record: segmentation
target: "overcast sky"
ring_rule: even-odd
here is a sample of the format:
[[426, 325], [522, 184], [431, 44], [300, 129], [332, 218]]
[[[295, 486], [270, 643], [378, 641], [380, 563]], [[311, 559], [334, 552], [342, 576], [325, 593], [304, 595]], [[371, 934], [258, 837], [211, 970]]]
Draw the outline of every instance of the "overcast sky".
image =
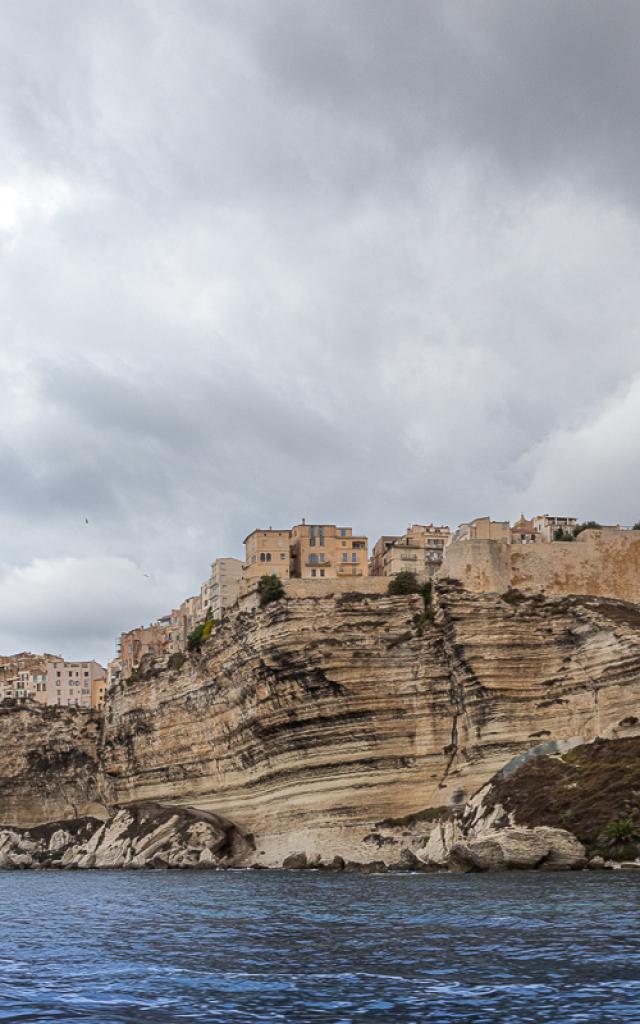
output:
[[111, 658], [115, 634], [160, 615], [198, 589], [213, 557], [242, 554], [242, 538], [256, 526], [286, 527], [301, 520], [346, 524], [370, 536], [400, 532], [411, 522], [457, 523], [483, 513], [501, 519], [546, 512], [631, 524], [640, 517], [640, 166], [640, 4], [622, 0], [467, 0], [0, 0], [0, 635], [0, 653], [45, 649], [70, 657]]

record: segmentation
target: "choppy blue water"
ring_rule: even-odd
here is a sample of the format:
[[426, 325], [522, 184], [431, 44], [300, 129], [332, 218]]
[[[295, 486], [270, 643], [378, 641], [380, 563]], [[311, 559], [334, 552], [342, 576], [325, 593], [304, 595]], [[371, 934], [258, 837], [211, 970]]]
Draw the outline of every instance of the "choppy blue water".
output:
[[216, 873], [149, 872], [0, 873], [0, 1022], [90, 1022], [94, 1024], [171, 1024], [175, 1022], [293, 1022], [356, 1022], [506, 1024], [610, 1024], [640, 1021], [640, 873], [550, 875], [519, 873], [491, 876], [324, 875], [317, 873], [236, 872]]

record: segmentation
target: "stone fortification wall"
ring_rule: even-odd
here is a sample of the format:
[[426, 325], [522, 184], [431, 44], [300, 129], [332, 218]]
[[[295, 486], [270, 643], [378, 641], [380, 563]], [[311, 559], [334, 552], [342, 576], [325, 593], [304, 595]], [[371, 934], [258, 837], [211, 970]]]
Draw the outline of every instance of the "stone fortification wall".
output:
[[[338, 579], [291, 579], [283, 581], [284, 592], [287, 598], [305, 599], [322, 598], [351, 593], [358, 593], [366, 595], [379, 595], [388, 593], [389, 577], [373, 576]], [[239, 606], [242, 611], [249, 611], [258, 607], [257, 581], [252, 581], [252, 586], [245, 589], [239, 601]]]
[[609, 531], [589, 530], [582, 533], [575, 542], [556, 542], [549, 544], [511, 545], [489, 540], [453, 542], [446, 550], [440, 577], [460, 580], [467, 590], [478, 593], [504, 593], [512, 588], [528, 593], [544, 593], [551, 596], [583, 595], [617, 599], [640, 604], [640, 531]]

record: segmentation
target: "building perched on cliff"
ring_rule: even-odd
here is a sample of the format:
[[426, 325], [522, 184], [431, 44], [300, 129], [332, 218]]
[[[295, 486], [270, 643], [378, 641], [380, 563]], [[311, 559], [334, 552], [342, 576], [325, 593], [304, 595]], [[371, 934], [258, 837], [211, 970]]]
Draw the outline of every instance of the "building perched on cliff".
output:
[[54, 706], [71, 706], [89, 709], [97, 707], [106, 683], [106, 669], [94, 660], [84, 661], [66, 661], [61, 657], [48, 654], [36, 655], [25, 652], [6, 658], [0, 658], [0, 697], [21, 700], [32, 699], [39, 703]]
[[257, 529], [251, 532], [244, 540], [245, 552], [245, 558], [242, 568], [242, 579], [244, 583], [257, 582], [264, 574], [275, 575], [282, 580], [289, 578], [290, 572], [289, 564], [290, 560], [289, 551], [290, 529], [269, 529]]
[[255, 530], [245, 538], [245, 559], [242, 569], [242, 581], [249, 586], [264, 575], [276, 575], [282, 580], [291, 579], [337, 579], [356, 576], [368, 576], [368, 538], [362, 535], [354, 535], [351, 527], [340, 527], [333, 524], [308, 524], [304, 521], [289, 530]]
[[368, 543], [366, 536], [354, 535], [351, 527], [338, 527], [332, 524], [320, 525], [309, 525], [304, 522], [293, 527], [290, 533], [290, 577], [296, 579], [359, 577], [368, 575]]
[[212, 563], [210, 576], [202, 585], [200, 598], [201, 604], [201, 614], [205, 616], [209, 610], [215, 619], [221, 620], [226, 609], [234, 605], [238, 599], [242, 574], [242, 560], [229, 557], [218, 558]]
[[414, 524], [408, 527], [406, 533], [400, 536], [381, 536], [374, 546], [370, 563], [370, 574], [374, 576], [395, 576], [404, 571], [412, 572], [420, 582], [425, 582], [433, 577], [442, 563], [445, 549], [451, 538], [451, 532], [448, 526], [442, 526]]

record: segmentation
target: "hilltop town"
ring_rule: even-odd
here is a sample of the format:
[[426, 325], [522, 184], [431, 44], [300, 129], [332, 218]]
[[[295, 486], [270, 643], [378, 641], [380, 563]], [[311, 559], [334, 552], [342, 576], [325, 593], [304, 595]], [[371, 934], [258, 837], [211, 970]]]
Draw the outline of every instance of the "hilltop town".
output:
[[[462, 524], [454, 532], [447, 526], [411, 524], [402, 535], [382, 535], [369, 551], [368, 538], [348, 528], [331, 524], [308, 524], [305, 520], [289, 529], [254, 529], [244, 540], [245, 558], [217, 557], [211, 564], [210, 573], [197, 594], [148, 625], [125, 631], [117, 641], [117, 655], [104, 667], [94, 660], [68, 661], [57, 655], [24, 653], [0, 657], [0, 699], [32, 700], [48, 705], [101, 710], [106, 688], [135, 674], [145, 656], [167, 659], [185, 652], [196, 629], [205, 622], [220, 623], [234, 606], [253, 607], [260, 578], [274, 575], [295, 596], [331, 590], [384, 593], [391, 579], [409, 571], [420, 585], [438, 576], [458, 578], [470, 592], [502, 592], [518, 586], [553, 593], [574, 592], [606, 593], [606, 575], [588, 542], [595, 538], [611, 542], [604, 555], [615, 575], [615, 551], [626, 557], [629, 541], [640, 541], [640, 522], [632, 530], [590, 522], [580, 524], [575, 517], [541, 515], [527, 518], [523, 515], [513, 524], [483, 516]], [[631, 591], [621, 596], [640, 601], [631, 583]], [[522, 548], [532, 554], [523, 561]]]

